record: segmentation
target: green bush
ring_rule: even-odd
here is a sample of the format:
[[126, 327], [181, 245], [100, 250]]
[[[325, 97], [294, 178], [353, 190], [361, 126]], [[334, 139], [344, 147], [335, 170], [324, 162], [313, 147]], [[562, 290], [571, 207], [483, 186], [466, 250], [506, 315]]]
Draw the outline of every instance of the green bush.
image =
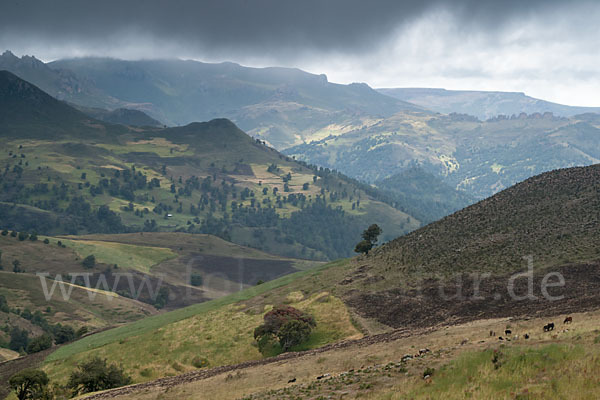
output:
[[208, 359], [205, 359], [207, 358], [196, 356], [192, 361], [192, 365], [196, 368], [204, 368], [208, 366], [209, 364]]
[[8, 313], [10, 310], [8, 303], [5, 296], [0, 294], [0, 312], [3, 312]]
[[42, 335], [35, 338], [30, 341], [27, 347], [27, 353], [31, 354], [39, 352], [48, 349], [52, 346], [52, 339], [50, 335], [46, 333], [42, 334]]
[[293, 347], [306, 341], [316, 324], [314, 317], [293, 307], [280, 305], [264, 315], [264, 323], [254, 330], [254, 337], [257, 342], [259, 350], [263, 355], [272, 355], [274, 347], [273, 343], [276, 339], [282, 351], [288, 351]]
[[9, 380], [10, 388], [15, 391], [16, 395], [19, 400], [34, 399], [41, 399], [48, 398], [46, 388], [49, 382], [49, 379], [44, 371], [33, 369], [25, 369], [14, 375]]
[[84, 393], [87, 393], [114, 388], [130, 384], [132, 379], [124, 373], [123, 368], [113, 364], [108, 364], [106, 359], [102, 359], [98, 357], [94, 357], [86, 361], [78, 364], [76, 369], [71, 374], [67, 384], [67, 388], [72, 390], [74, 396]]
[[89, 269], [93, 268], [96, 264], [95, 256], [93, 254], [91, 255], [86, 256], [82, 262], [83, 267]]
[[203, 278], [202, 275], [193, 273], [191, 276], [190, 281], [191, 285], [195, 287], [202, 286], [203, 282]]
[[54, 336], [56, 344], [61, 344], [66, 343], [75, 339], [76, 335], [74, 329], [69, 326], [57, 324], [54, 328]]

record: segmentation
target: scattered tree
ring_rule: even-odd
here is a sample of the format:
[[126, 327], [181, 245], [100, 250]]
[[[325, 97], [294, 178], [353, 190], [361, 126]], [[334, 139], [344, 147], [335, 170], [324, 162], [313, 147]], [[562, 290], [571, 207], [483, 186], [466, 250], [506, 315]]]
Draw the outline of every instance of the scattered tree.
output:
[[95, 256], [92, 254], [84, 258], [84, 259], [82, 262], [82, 264], [85, 268], [90, 269], [94, 267], [96, 263]]
[[277, 340], [281, 350], [285, 352], [289, 350], [294, 346], [305, 342], [308, 338], [312, 330], [316, 325], [314, 318], [309, 314], [290, 306], [278, 306], [264, 315], [264, 323], [255, 329], [254, 333], [254, 337], [258, 344], [260, 352], [266, 355], [273, 347], [274, 342]]
[[45, 333], [35, 338], [30, 341], [27, 347], [27, 353], [31, 354], [39, 352], [48, 349], [52, 346], [52, 338], [49, 334]]
[[29, 339], [27, 330], [18, 328], [16, 326], [12, 328], [10, 334], [10, 338], [9, 347], [11, 350], [23, 353], [27, 347], [29, 342]]
[[5, 296], [4, 295], [0, 295], [0, 312], [3, 312], [8, 313], [10, 310], [8, 303]]
[[158, 292], [155, 299], [153, 304], [156, 309], [161, 309], [167, 304], [169, 296], [169, 291], [167, 287], [161, 287]]
[[123, 368], [113, 364], [108, 364], [106, 359], [102, 359], [98, 357], [93, 357], [87, 361], [80, 363], [77, 367], [71, 374], [66, 387], [72, 390], [74, 396], [84, 393], [87, 393], [114, 388], [130, 384], [132, 379], [124, 373]]
[[15, 391], [16, 395], [19, 400], [34, 399], [38, 399], [45, 398], [44, 393], [49, 382], [49, 379], [44, 371], [33, 369], [25, 369], [9, 378], [9, 384], [11, 389]]
[[62, 344], [74, 340], [76, 336], [74, 329], [70, 326], [57, 324], [54, 329], [54, 336], [56, 344]]
[[202, 275], [194, 273], [191, 276], [190, 281], [191, 285], [196, 287], [201, 286], [202, 286], [203, 282], [203, 280]]
[[381, 228], [377, 224], [373, 224], [363, 231], [362, 236], [363, 240], [357, 244], [354, 251], [358, 253], [362, 253], [366, 255], [375, 245], [378, 239], [378, 237], [382, 232]]

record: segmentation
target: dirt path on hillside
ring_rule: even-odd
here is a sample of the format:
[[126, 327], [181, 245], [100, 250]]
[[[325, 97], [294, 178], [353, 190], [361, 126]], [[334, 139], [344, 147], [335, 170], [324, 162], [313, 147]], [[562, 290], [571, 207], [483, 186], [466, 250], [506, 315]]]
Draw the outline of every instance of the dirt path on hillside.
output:
[[91, 395], [85, 398], [88, 400], [95, 399], [105, 399], [128, 395], [152, 388], [168, 389], [176, 386], [210, 378], [211, 377], [225, 373], [279, 362], [301, 358], [340, 349], [351, 347], [360, 347], [369, 346], [374, 344], [390, 342], [416, 335], [422, 335], [433, 331], [438, 328], [417, 329], [419, 330], [400, 329], [376, 335], [368, 336], [354, 340], [348, 340], [328, 345], [315, 349], [299, 352], [284, 353], [278, 356], [260, 360], [250, 361], [232, 365], [223, 366], [197, 371], [195, 371], [172, 377], [168, 377], [144, 383], [136, 384]]

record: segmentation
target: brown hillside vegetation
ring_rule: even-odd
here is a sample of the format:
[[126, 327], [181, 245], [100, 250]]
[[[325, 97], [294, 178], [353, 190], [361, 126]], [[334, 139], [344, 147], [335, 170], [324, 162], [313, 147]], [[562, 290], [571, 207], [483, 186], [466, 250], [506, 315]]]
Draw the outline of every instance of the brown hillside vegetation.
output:
[[595, 245], [600, 234], [598, 230], [600, 222], [600, 164], [588, 167], [562, 169], [535, 176], [474, 205], [384, 245], [375, 252], [370, 263], [384, 265], [410, 273], [423, 272], [449, 273], [475, 271], [510, 272], [520, 268], [523, 264], [523, 256], [533, 255], [535, 264], [549, 266], [600, 258], [600, 249]]

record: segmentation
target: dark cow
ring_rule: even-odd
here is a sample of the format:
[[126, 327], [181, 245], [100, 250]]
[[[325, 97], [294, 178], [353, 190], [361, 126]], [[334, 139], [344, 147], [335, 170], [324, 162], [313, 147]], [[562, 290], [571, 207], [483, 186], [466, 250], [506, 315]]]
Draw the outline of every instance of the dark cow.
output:
[[572, 318], [573, 317], [570, 316], [566, 317], [563, 323], [566, 324], [571, 324], [572, 322]]
[[524, 336], [525, 339], [529, 339], [530, 337], [528, 333], [527, 332]]
[[506, 328], [505, 333], [506, 336], [510, 336], [512, 333], [513, 332], [509, 329], [507, 329]]
[[548, 332], [554, 330], [555, 325], [553, 324], [555, 323], [551, 322], [544, 326], [544, 332]]
[[288, 383], [292, 383], [296, 382], [296, 378], [292, 378], [294, 379], [290, 379], [288, 382]]

